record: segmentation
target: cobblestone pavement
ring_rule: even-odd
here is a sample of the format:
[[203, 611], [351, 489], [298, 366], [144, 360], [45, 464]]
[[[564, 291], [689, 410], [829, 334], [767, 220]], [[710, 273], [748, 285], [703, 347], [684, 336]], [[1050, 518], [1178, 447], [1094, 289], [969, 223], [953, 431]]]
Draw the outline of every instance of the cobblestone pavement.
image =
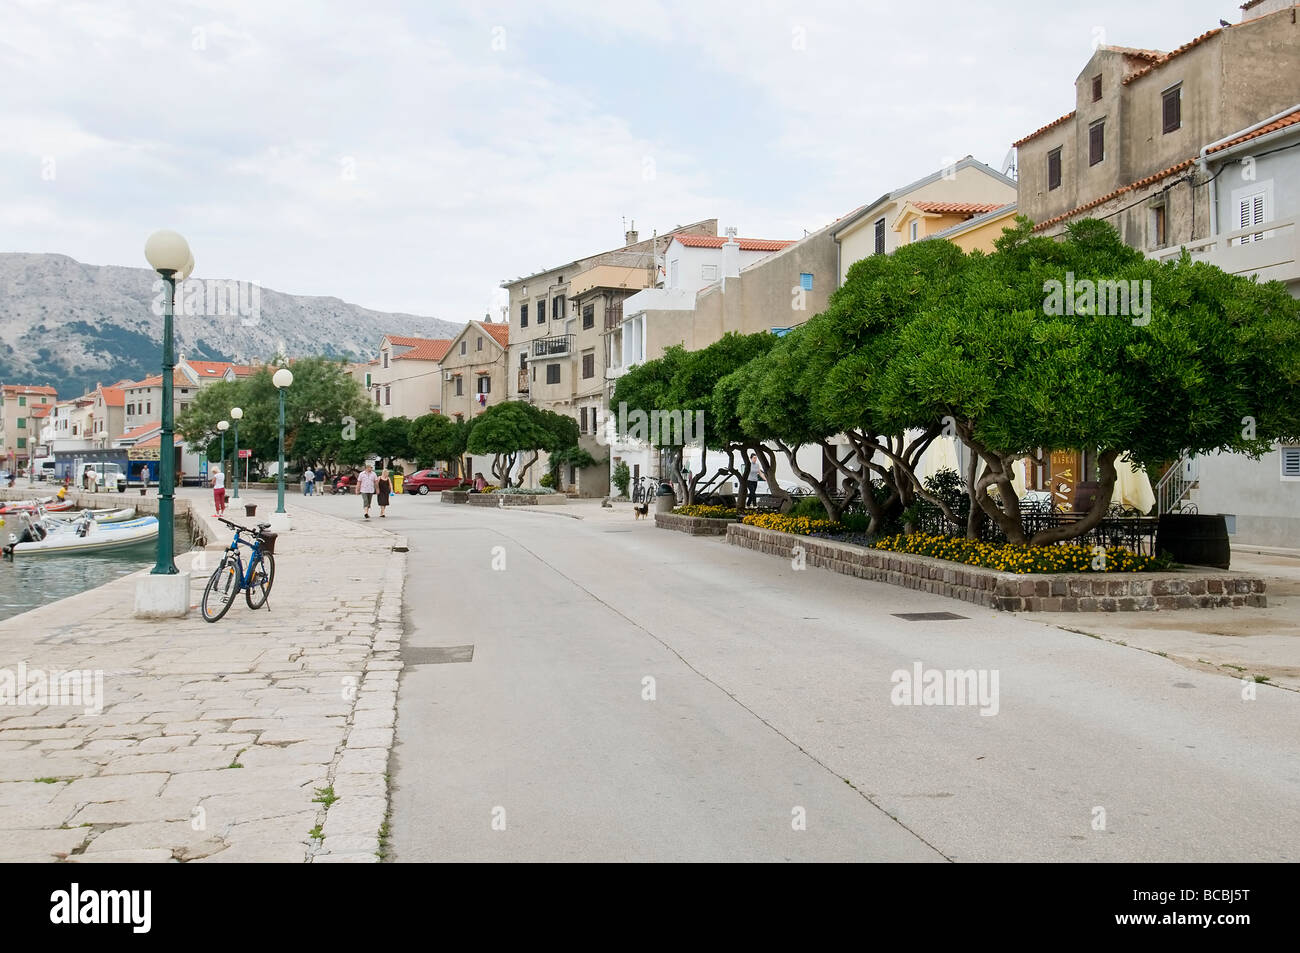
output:
[[[277, 542], [277, 572], [269, 610], [250, 611], [241, 597], [222, 621], [209, 625], [194, 610], [186, 619], [150, 622], [132, 619], [135, 575], [0, 623], [0, 680], [25, 664], [30, 685], [33, 671], [88, 670], [102, 674], [102, 712], [78, 705], [0, 705], [0, 861], [187, 861], [374, 862], [379, 858], [387, 808], [387, 763], [393, 737], [398, 674], [405, 540], [371, 525], [331, 517], [290, 502], [293, 531]], [[192, 604], [196, 606], [215, 559], [212, 551], [177, 556], [178, 567], [192, 571]], [[228, 544], [230, 532], [209, 521], [207, 539]], [[205, 517], [211, 508], [207, 493], [185, 491]], [[270, 512], [273, 496], [245, 492]]]

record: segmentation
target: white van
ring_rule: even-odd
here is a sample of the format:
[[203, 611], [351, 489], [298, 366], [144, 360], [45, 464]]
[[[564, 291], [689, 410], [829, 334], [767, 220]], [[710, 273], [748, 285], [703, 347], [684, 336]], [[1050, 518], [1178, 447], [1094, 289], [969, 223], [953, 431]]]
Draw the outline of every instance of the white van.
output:
[[127, 478], [118, 463], [85, 463], [82, 470], [83, 474], [89, 472], [94, 480], [96, 491], [105, 492], [114, 489], [121, 493], [126, 492]]
[[34, 475], [38, 481], [53, 481], [56, 476], [56, 461], [52, 458], [37, 459], [34, 463]]

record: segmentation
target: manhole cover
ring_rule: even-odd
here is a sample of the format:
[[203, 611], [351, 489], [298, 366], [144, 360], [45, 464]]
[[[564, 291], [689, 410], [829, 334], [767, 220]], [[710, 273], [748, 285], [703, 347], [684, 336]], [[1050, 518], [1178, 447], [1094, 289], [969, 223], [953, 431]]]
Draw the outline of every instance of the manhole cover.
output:
[[403, 660], [406, 665], [438, 664], [468, 662], [472, 661], [475, 646], [471, 645], [409, 648], [403, 651]]
[[892, 614], [896, 617], [908, 621], [935, 621], [960, 620], [968, 618], [954, 613], [944, 611], [935, 612], [898, 613]]

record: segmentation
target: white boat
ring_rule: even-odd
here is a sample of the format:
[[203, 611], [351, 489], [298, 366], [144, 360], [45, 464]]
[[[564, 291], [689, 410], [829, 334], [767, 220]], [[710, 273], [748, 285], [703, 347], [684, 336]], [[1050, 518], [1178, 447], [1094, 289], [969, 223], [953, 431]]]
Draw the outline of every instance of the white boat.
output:
[[67, 511], [56, 512], [42, 511], [43, 519], [54, 520], [65, 523], [74, 522], [84, 517], [85, 513], [89, 513], [98, 523], [114, 523], [130, 521], [137, 517], [137, 508], [133, 506], [127, 506], [113, 509], [97, 509], [79, 512]]
[[47, 522], [25, 518], [23, 530], [10, 534], [10, 543], [4, 547], [5, 554], [11, 557], [98, 551], [130, 546], [156, 539], [159, 531], [158, 519], [153, 516], [105, 524], [85, 515], [74, 523]]

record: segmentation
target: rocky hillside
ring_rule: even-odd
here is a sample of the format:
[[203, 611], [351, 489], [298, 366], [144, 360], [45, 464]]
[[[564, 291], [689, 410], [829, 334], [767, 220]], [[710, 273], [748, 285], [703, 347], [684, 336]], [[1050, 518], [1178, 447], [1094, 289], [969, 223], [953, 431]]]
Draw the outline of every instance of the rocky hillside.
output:
[[[97, 384], [157, 373], [161, 357], [162, 304], [160, 279], [148, 269], [87, 265], [57, 254], [0, 253], [0, 383], [53, 384], [62, 398], [80, 394]], [[322, 355], [373, 358], [382, 333], [427, 337], [452, 337], [464, 324], [417, 315], [376, 312], [335, 298], [291, 295], [235, 282], [193, 278], [177, 296], [176, 354], [196, 359], [245, 361], [271, 358], [281, 349], [290, 356]]]

